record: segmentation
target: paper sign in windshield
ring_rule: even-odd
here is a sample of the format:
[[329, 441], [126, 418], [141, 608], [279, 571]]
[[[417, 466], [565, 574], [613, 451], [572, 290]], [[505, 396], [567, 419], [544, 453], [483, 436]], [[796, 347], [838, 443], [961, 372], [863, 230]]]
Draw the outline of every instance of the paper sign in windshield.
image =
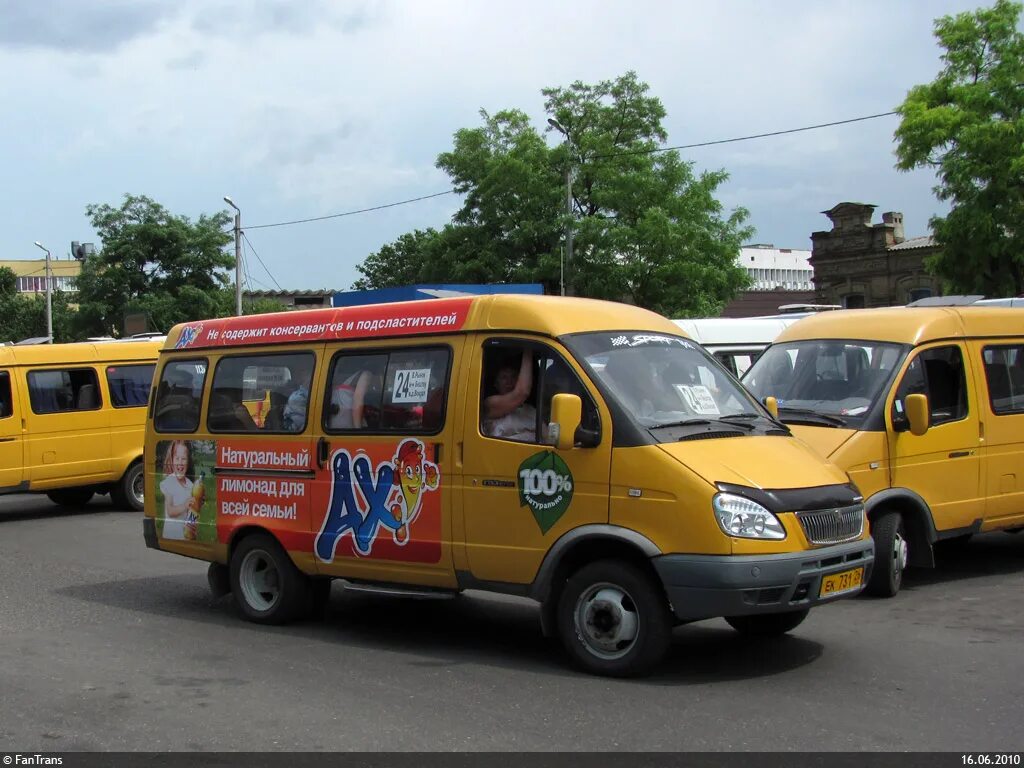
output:
[[415, 404], [427, 402], [431, 368], [425, 369], [409, 369], [396, 371], [393, 386], [392, 403], [408, 403]]
[[700, 415], [719, 415], [720, 411], [712, 395], [708, 388], [702, 385], [689, 386], [685, 385], [676, 385], [676, 389], [678, 390], [684, 401], [693, 413]]

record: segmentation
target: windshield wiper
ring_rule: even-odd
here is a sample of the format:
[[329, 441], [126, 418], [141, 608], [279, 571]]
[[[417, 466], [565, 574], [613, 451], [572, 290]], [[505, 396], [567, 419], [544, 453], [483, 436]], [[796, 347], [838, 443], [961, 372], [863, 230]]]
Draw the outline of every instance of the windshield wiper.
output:
[[[841, 427], [846, 426], [847, 422], [840, 417], [822, 413], [811, 409], [785, 406], [779, 408], [781, 418], [783, 412], [809, 417], [815, 423], [823, 422], [828, 425], [835, 427]], [[800, 419], [795, 420], [782, 418], [783, 421], [799, 421]]]
[[[745, 416], [743, 413], [714, 419], [689, 419], [653, 425], [647, 429], [657, 429], [673, 427], [694, 426], [709, 425], [715, 422], [724, 423], [731, 427], [738, 427], [750, 431], [755, 429], [754, 425], [727, 421], [730, 418], [736, 418], [736, 416]], [[751, 414], [752, 417], [758, 414]]]

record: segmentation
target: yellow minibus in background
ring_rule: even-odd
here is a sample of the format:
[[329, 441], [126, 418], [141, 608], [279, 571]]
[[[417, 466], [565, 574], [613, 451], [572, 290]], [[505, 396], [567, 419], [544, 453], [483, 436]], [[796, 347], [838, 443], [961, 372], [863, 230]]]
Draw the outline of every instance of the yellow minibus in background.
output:
[[933, 544], [941, 540], [964, 539], [980, 531], [1024, 529], [1024, 313], [1016, 309], [969, 305], [847, 310], [811, 316], [785, 329], [742, 379], [756, 398], [769, 401], [792, 431], [846, 471], [864, 494], [876, 548], [876, 561], [868, 592], [885, 597], [898, 593], [906, 565], [933, 566]]
[[0, 493], [43, 492], [60, 505], [77, 506], [86, 504], [96, 493], [109, 493], [117, 507], [138, 511], [143, 509], [142, 462], [146, 407], [161, 341], [128, 341], [118, 342], [0, 346]]
[[150, 547], [207, 561], [213, 589], [231, 591], [242, 614], [253, 622], [280, 623], [324, 607], [332, 578], [373, 589], [449, 593], [472, 588], [528, 597], [540, 602], [542, 629], [559, 636], [574, 662], [594, 673], [623, 676], [644, 673], [665, 654], [674, 624], [722, 616], [738, 631], [760, 635], [782, 634], [800, 625], [811, 607], [860, 592], [874, 558], [859, 492], [844, 475], [774, 420], [718, 363], [667, 319], [633, 306], [572, 298], [501, 295], [305, 311], [195, 322], [172, 329], [160, 358], [146, 438], [145, 542]]

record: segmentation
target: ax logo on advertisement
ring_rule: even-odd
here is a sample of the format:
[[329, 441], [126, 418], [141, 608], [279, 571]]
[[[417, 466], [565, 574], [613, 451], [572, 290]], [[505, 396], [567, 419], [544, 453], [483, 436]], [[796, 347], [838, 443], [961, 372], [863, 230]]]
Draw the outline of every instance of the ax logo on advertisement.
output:
[[422, 508], [425, 494], [439, 488], [440, 474], [437, 466], [426, 459], [424, 444], [420, 440], [408, 439], [401, 442], [392, 460], [378, 463], [375, 471], [368, 456], [360, 452], [354, 457], [345, 449], [337, 450], [332, 457], [333, 480], [329, 507], [314, 547], [317, 558], [326, 563], [333, 561], [338, 543], [344, 536], [351, 535], [357, 553], [364, 556], [371, 555], [379, 530], [390, 531], [395, 543], [403, 547], [411, 538], [411, 528]]
[[196, 340], [201, 333], [204, 327], [202, 323], [194, 326], [187, 326], [183, 328], [175, 345], [175, 349], [181, 349], [190, 347]]

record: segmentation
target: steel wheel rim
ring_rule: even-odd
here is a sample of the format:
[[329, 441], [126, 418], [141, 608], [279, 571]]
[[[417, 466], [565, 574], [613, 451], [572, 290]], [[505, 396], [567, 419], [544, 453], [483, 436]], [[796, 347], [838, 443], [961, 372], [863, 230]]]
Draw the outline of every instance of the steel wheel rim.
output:
[[130, 487], [131, 494], [139, 506], [144, 505], [144, 476], [143, 472], [139, 471], [132, 480]]
[[264, 550], [252, 550], [246, 554], [240, 566], [239, 577], [240, 587], [247, 604], [257, 611], [262, 612], [268, 611], [274, 607], [280, 598], [280, 574], [274, 561]]
[[574, 611], [574, 621], [576, 633], [589, 653], [604, 660], [618, 660], [629, 654], [636, 644], [639, 634], [640, 618], [636, 603], [628, 592], [619, 585], [608, 583], [599, 583], [591, 586], [578, 597]]
[[896, 587], [900, 586], [903, 572], [906, 567], [908, 558], [908, 545], [900, 530], [896, 530], [894, 537], [892, 553], [893, 575], [893, 582]]

